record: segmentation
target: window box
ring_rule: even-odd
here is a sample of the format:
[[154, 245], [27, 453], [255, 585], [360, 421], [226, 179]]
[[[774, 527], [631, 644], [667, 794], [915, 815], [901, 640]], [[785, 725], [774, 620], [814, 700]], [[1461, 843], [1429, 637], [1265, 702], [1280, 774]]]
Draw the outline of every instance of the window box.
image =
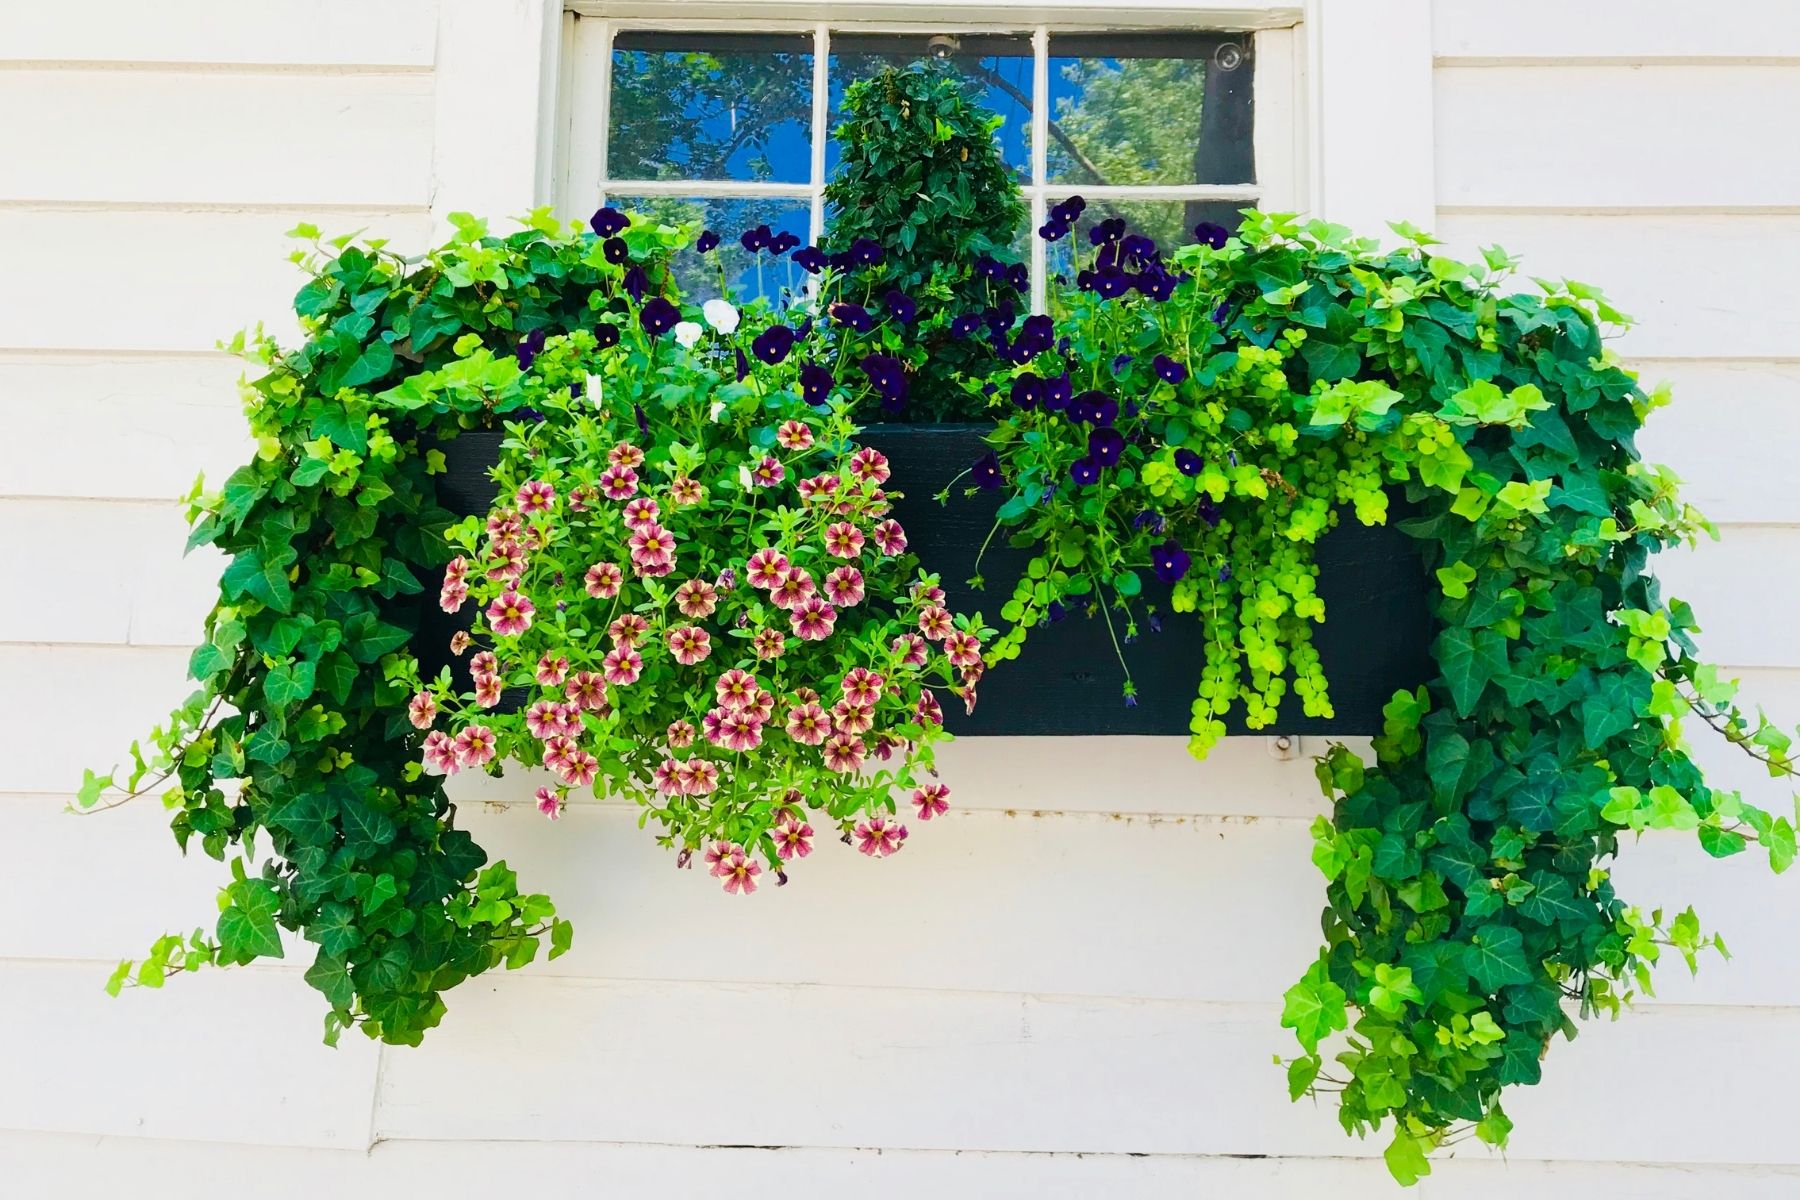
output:
[[[1105, 621], [1072, 614], [1054, 625], [1033, 632], [1020, 658], [997, 667], [981, 682], [976, 713], [966, 715], [954, 701], [945, 705], [947, 725], [959, 735], [1185, 735], [1203, 646], [1203, 626], [1189, 615], [1169, 616], [1161, 633], [1147, 633], [1122, 648], [1139, 692], [1136, 707], [1126, 707], [1121, 692], [1122, 678]], [[1306, 718], [1290, 693], [1274, 727], [1251, 732], [1242, 726], [1241, 705], [1226, 722], [1233, 733], [1354, 736], [1380, 732], [1383, 706], [1397, 689], [1417, 687], [1431, 675], [1431, 623], [1426, 574], [1413, 540], [1393, 525], [1369, 528], [1347, 519], [1318, 543], [1316, 558], [1328, 620], [1313, 629], [1336, 713], [1331, 719]], [[903, 495], [894, 508], [923, 567], [939, 573], [952, 611], [983, 612], [993, 625], [1027, 557], [996, 536], [981, 563], [988, 586], [978, 593], [967, 586], [999, 498], [956, 491], [947, 505], [934, 497], [986, 449], [978, 425], [871, 427], [858, 439], [888, 455]], [[495, 491], [487, 473], [499, 458], [499, 432], [473, 431], [446, 445], [447, 472], [439, 479], [439, 501], [457, 516], [486, 514]], [[459, 673], [459, 687], [469, 686], [464, 665], [447, 653], [450, 636], [473, 621], [472, 608], [454, 616], [439, 611], [433, 593], [426, 600], [414, 649], [428, 678], [447, 664]]]

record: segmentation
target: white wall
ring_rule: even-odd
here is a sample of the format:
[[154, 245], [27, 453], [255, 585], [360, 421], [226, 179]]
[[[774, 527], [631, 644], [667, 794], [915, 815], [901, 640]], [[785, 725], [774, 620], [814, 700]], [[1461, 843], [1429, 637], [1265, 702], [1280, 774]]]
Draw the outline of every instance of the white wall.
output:
[[[1307, 760], [1278, 761], [1262, 740], [1235, 740], [1198, 765], [1173, 741], [969, 742], [945, 756], [958, 807], [885, 862], [824, 845], [786, 889], [735, 899], [672, 865], [620, 806], [586, 803], [552, 826], [521, 803], [530, 787], [477, 783], [463, 806], [477, 837], [577, 920], [576, 949], [558, 962], [465, 984], [423, 1050], [319, 1046], [320, 1004], [292, 964], [220, 973], [109, 1001], [99, 989], [112, 962], [168, 929], [211, 923], [217, 864], [178, 859], [154, 806], [80, 819], [60, 812], [83, 765], [102, 765], [173, 703], [219, 564], [178, 554], [184, 531], [173, 497], [202, 466], [217, 480], [244, 454], [230, 361], [213, 340], [258, 317], [288, 329], [284, 230], [303, 218], [422, 243], [432, 214], [439, 16], [433, 0], [17, 2], [0, 13], [0, 222], [9, 282], [0, 295], [0, 638], [0, 846], [0, 1194], [60, 1198], [128, 1187], [153, 1196], [366, 1194], [505, 1179], [541, 1194], [1089, 1196], [1389, 1196], [1375, 1146], [1344, 1140], [1329, 1109], [1288, 1105], [1270, 1056], [1289, 1047], [1277, 1023], [1280, 993], [1314, 952], [1320, 894], [1305, 830], [1319, 803]], [[1781, 115], [1800, 109], [1800, 21], [1778, 0], [1702, 12], [1674, 0], [1566, 5], [1439, 0], [1434, 13], [1437, 225], [1455, 243], [1502, 241], [1540, 272], [1598, 281], [1643, 322], [1624, 349], [1681, 397], [1646, 438], [1725, 528], [1725, 542], [1666, 564], [1667, 578], [1708, 620], [1708, 646], [1774, 711], [1800, 717], [1800, 634], [1776, 627], [1800, 542], [1800, 505], [1784, 461], [1800, 430], [1800, 173], [1781, 151]], [[1442, 1166], [1423, 1194], [1485, 1198], [1546, 1186], [1604, 1196], [1791, 1197], [1800, 1186], [1783, 1085], [1800, 1067], [1800, 974], [1785, 951], [1800, 894], [1747, 860], [1714, 864], [1685, 841], [1646, 840], [1620, 864], [1621, 887], [1647, 904], [1696, 902], [1737, 954], [1695, 980], [1665, 972], [1657, 1001], [1554, 1050], [1543, 1086], [1516, 1095], [1510, 1163], [1475, 1152]], [[1754, 773], [1712, 754], [1749, 787]]]

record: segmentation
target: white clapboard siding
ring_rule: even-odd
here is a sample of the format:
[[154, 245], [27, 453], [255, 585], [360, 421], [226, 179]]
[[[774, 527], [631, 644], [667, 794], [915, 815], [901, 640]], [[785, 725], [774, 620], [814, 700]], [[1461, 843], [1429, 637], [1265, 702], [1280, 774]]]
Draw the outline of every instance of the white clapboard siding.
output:
[[[1502, 5], [1486, 0], [1435, 0], [1432, 10], [1434, 52], [1440, 61], [1636, 62], [1710, 60], [1745, 62], [1773, 59], [1800, 60], [1800, 11], [1788, 0], [1734, 0], [1727, 9], [1712, 8], [1685, 0], [1584, 0], [1576, 5], [1559, 0], [1514, 0]], [[1623, 113], [1632, 120], [1617, 120], [1604, 127], [1608, 137], [1627, 132], [1636, 114]]]
[[[780, 889], [769, 875], [753, 897], [728, 896], [700, 869], [682, 872], [621, 805], [586, 805], [551, 823], [526, 807], [461, 809], [460, 821], [493, 858], [510, 862], [525, 889], [548, 892], [578, 931], [572, 951], [532, 973], [575, 977], [1036, 993], [1255, 1003], [1283, 993], [1316, 954], [1324, 883], [1311, 864], [1308, 824], [1300, 819], [1116, 819], [1100, 814], [1011, 815], [977, 809], [914, 827], [904, 854], [873, 861], [826, 837]], [[70, 861], [133, 901], [130, 905], [97, 906], [79, 923], [0, 922], [0, 958], [106, 961], [139, 954], [161, 933], [213, 926], [215, 893], [228, 872], [195, 849], [185, 860], [176, 854], [164, 811], [153, 797], [112, 812], [80, 816], [66, 812], [67, 796], [0, 797], [0, 839], [39, 851], [0, 878], [0, 912], [30, 912], [34, 899], [65, 888]], [[1800, 878], [1774, 877], [1753, 854], [1727, 862], [1707, 859], [1688, 836], [1668, 833], [1625, 845], [1616, 866], [1619, 894], [1645, 910], [1692, 904], [1736, 955], [1730, 963], [1710, 956], [1695, 977], [1672, 957], [1657, 974], [1657, 997], [1665, 1003], [1781, 1006], [1800, 991], [1800, 969], [1786, 951], [1793, 919], [1800, 914]], [[294, 942], [288, 965], [305, 967], [314, 948]]]
[[[660, 1145], [600, 1141], [383, 1140], [366, 1153], [302, 1148], [183, 1143], [132, 1138], [0, 1134], [0, 1156], [10, 1182], [24, 1195], [62, 1199], [128, 1192], [144, 1200], [238, 1200], [246, 1178], [256, 1178], [259, 1200], [311, 1200], [320, 1195], [367, 1196], [395, 1190], [411, 1194], [467, 1190], [472, 1180], [507, 1179], [545, 1200], [589, 1198], [603, 1179], [605, 1196], [714, 1200], [724, 1189], [736, 1200], [911, 1200], [923, 1195], [958, 1197], [1030, 1197], [1034, 1200], [1163, 1200], [1175, 1196], [1223, 1197], [1232, 1200], [1392, 1200], [1399, 1193], [1380, 1162], [1369, 1158], [1251, 1159], [1217, 1156], [964, 1152], [881, 1149]], [[1738, 1165], [1637, 1165], [1504, 1160], [1472, 1144], [1433, 1162], [1433, 1174], [1406, 1194], [1424, 1200], [1513, 1200], [1522, 1195], [1573, 1195], [1636, 1200], [1692, 1200], [1696, 1196], [1729, 1196], [1736, 1200], [1789, 1200], [1800, 1187], [1800, 1170]], [[208, 1164], [204, 1174], [190, 1171], [194, 1160]]]
[[84, 0], [82, 4], [16, 3], [0, 7], [0, 62], [43, 63], [61, 62], [176, 63], [350, 68], [364, 67], [429, 69], [434, 59], [437, 0], [386, 0], [374, 5], [357, 0], [262, 0], [251, 6], [232, 0], [161, 0], [153, 6], [130, 0]]
[[[1800, 160], [1771, 146], [1764, 123], [1744, 118], [1751, 112], [1800, 113], [1800, 59], [1791, 65], [1741, 66], [1696, 65], [1616, 66], [1439, 67], [1435, 72], [1437, 197], [1440, 208], [1574, 208], [1579, 209], [1800, 207]], [[1520, 120], [1521, 104], [1557, 116], [1551, 120]]]
[[32, 201], [231, 205], [300, 205], [423, 208], [430, 198], [432, 81], [428, 74], [306, 74], [140, 69], [0, 69], [0, 110], [33, 116], [0, 124], [0, 201]]
[[[182, 978], [159, 990], [135, 989], [114, 999], [102, 991], [108, 964], [0, 961], [0, 1027], [8, 1030], [6, 1087], [0, 1089], [0, 1128], [281, 1145], [364, 1149], [369, 1141], [369, 1104], [378, 1050], [358, 1036], [347, 1036], [335, 1052], [320, 1043], [323, 1026], [317, 1001], [289, 970], [235, 969]], [[97, 904], [130, 904], [96, 877], [81, 883]]]
[[[1800, 215], [1709, 215], [1705, 214], [1591, 215], [1478, 213], [1441, 215], [1437, 227], [1448, 252], [1475, 262], [1479, 247], [1497, 244], [1524, 258], [1522, 272], [1554, 279], [1571, 278], [1601, 287], [1619, 308], [1636, 319], [1638, 325], [1614, 343], [1621, 354], [1635, 358], [1790, 359], [1800, 354], [1800, 293], [1785, 282], [1800, 272]], [[1520, 277], [1519, 289], [1534, 290], [1528, 279]]]
[[[1289, 1105], [1271, 1057], [1287, 1052], [1277, 1004], [1237, 1005], [995, 993], [580, 981], [519, 973], [475, 982], [456, 997], [438, 1035], [418, 1051], [386, 1056], [375, 1116], [377, 1137], [591, 1139], [702, 1144], [1141, 1153], [1341, 1156], [1378, 1153], [1380, 1144], [1346, 1142], [1328, 1106]], [[1785, 1074], [1800, 1067], [1800, 1015], [1787, 1009], [1648, 1007], [1554, 1049], [1543, 1086], [1521, 1090], [1508, 1105], [1519, 1124], [1510, 1154], [1515, 1159], [1753, 1163], [1786, 1159]], [[1596, 1109], [1595, 1079], [1612, 1095], [1634, 1098], [1627, 1108]], [[1730, 1122], [1695, 1121], [1714, 1107], [1731, 1109]]]
[[0, 792], [72, 794], [81, 781], [84, 766], [105, 772], [116, 763], [129, 764], [127, 745], [167, 719], [167, 714], [193, 692], [193, 684], [185, 678], [189, 651], [182, 649], [0, 644], [0, 677], [17, 701], [7, 707], [4, 744], [9, 752], [0, 756]]
[[194, 646], [201, 640], [204, 618], [217, 600], [225, 556], [208, 546], [183, 554], [188, 528], [181, 506], [169, 502], [0, 499], [0, 561], [19, 564], [40, 578], [45, 564], [56, 563], [57, 597], [51, 604], [39, 588], [0, 588], [0, 636], [9, 641]]
[[[0, 290], [0, 350], [210, 351], [235, 332], [264, 320], [272, 333], [290, 340], [298, 330], [290, 305], [305, 277], [286, 257], [296, 245], [284, 232], [314, 215], [307, 212], [161, 211], [105, 212], [0, 208], [0, 244], [8, 248], [8, 278], [32, 283]], [[370, 237], [394, 237], [396, 250], [415, 254], [424, 244], [427, 215], [334, 212], [316, 222], [327, 235], [366, 228]]]
[[1738, 525], [1754, 523], [1800, 524], [1800, 489], [1792, 485], [1792, 452], [1800, 442], [1800, 343], [1796, 341], [1796, 362], [1713, 362], [1650, 360], [1634, 363], [1646, 388], [1664, 380], [1672, 386], [1674, 402], [1651, 416], [1637, 442], [1645, 458], [1669, 465], [1684, 479], [1683, 495], [1716, 522]]
[[[99, 357], [89, 354], [0, 352], [0, 419], [9, 434], [0, 441], [0, 496], [170, 500], [184, 494], [201, 471], [215, 487], [253, 451], [235, 383], [240, 375], [260, 369], [223, 354]], [[83, 430], [80, 440], [66, 436], [69, 429]]]

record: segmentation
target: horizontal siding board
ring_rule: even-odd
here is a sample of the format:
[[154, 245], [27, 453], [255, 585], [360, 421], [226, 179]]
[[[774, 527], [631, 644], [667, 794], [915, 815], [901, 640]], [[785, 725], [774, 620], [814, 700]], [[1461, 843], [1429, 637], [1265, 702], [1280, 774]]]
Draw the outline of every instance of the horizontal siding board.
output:
[[[1524, 259], [1524, 273], [1552, 279], [1573, 278], [1599, 287], [1639, 324], [1613, 343], [1622, 355], [1641, 358], [1800, 359], [1800, 291], [1787, 283], [1800, 274], [1800, 215], [1606, 215], [1442, 214], [1437, 225], [1448, 252], [1477, 262], [1478, 247], [1498, 244]], [[1534, 291], [1527, 277], [1520, 276], [1517, 290]]]
[[[1272, 1055], [1286, 1052], [1278, 1005], [1218, 1005], [983, 993], [574, 981], [520, 974], [478, 981], [454, 998], [445, 1023], [420, 1050], [386, 1059], [374, 1121], [377, 1137], [582, 1139], [686, 1143], [1167, 1154], [1374, 1155], [1381, 1142], [1346, 1142], [1329, 1105], [1289, 1105]], [[1511, 1094], [1507, 1108], [1517, 1123], [1511, 1159], [1782, 1163], [1792, 1154], [1782, 1088], [1800, 1062], [1800, 1011], [1758, 1009], [1646, 1008], [1554, 1048], [1544, 1085]], [[1595, 1089], [1634, 1098], [1627, 1108], [1595, 1108]], [[1695, 1121], [1693, 1113], [1730, 1109], [1730, 1122]]]
[[171, 503], [0, 498], [0, 561], [27, 565], [31, 570], [56, 563], [57, 598], [50, 604], [38, 588], [0, 588], [0, 640], [30, 642], [108, 643], [191, 647], [200, 641], [205, 617], [219, 596], [219, 579], [227, 558], [209, 546], [183, 554], [188, 528], [182, 509]]
[[[11, 961], [0, 961], [0, 1027], [8, 1031], [6, 1087], [0, 1089], [0, 1128], [294, 1146], [366, 1149], [378, 1056], [376, 1046], [351, 1033], [335, 1051], [321, 1045], [320, 1000], [291, 972], [254, 969], [211, 972], [173, 980], [162, 990], [135, 989], [114, 1000], [102, 991], [107, 965]], [[107, 902], [131, 903], [118, 895]]]
[[0, 441], [0, 496], [171, 500], [185, 493], [200, 472], [215, 486], [248, 457], [253, 449], [234, 382], [249, 366], [225, 355], [160, 357], [0, 354], [0, 425], [7, 433]]
[[32, 112], [31, 119], [0, 123], [0, 200], [186, 204], [331, 205], [383, 208], [423, 207], [429, 201], [432, 139], [432, 81], [428, 75], [355, 74], [332, 76], [100, 70], [62, 71], [0, 70], [0, 111]]
[[[40, 209], [0, 209], [0, 243], [8, 246], [11, 278], [33, 280], [33, 286], [0, 290], [0, 350], [210, 351], [236, 331], [264, 321], [271, 333], [291, 342], [298, 329], [290, 304], [306, 277], [287, 259], [295, 244], [284, 235], [306, 212], [77, 212]], [[429, 218], [423, 214], [337, 213], [318, 222], [328, 234], [367, 227], [368, 236], [390, 236], [401, 251], [415, 252], [424, 244]]]
[[1800, 445], [1800, 362], [1691, 362], [1652, 360], [1634, 364], [1646, 389], [1664, 381], [1672, 387], [1673, 403], [1651, 415], [1637, 443], [1646, 458], [1669, 465], [1684, 480], [1683, 496], [1717, 523], [1800, 524], [1800, 489], [1792, 485], [1793, 448]]
[[0, 62], [212, 63], [281, 66], [362, 66], [430, 68], [435, 54], [437, 0], [387, 0], [371, 5], [362, 0], [260, 0], [254, 5], [235, 0], [162, 0], [151, 6], [132, 0], [86, 0], [82, 3], [16, 3], [0, 7]]
[[[255, 1178], [262, 1200], [307, 1200], [322, 1195], [462, 1193], [476, 1180], [513, 1180], [546, 1200], [592, 1196], [595, 1180], [604, 1179], [607, 1195], [688, 1200], [715, 1197], [724, 1189], [736, 1200], [917, 1200], [918, 1196], [1030, 1197], [1034, 1200], [1161, 1200], [1173, 1196], [1225, 1197], [1234, 1200], [1393, 1200], [1397, 1189], [1381, 1163], [1375, 1160], [1098, 1155], [624, 1144], [595, 1141], [384, 1141], [363, 1152], [59, 1135], [0, 1133], [0, 1158], [14, 1187], [27, 1196], [93, 1196], [128, 1192], [139, 1200], [239, 1200], [245, 1178]], [[1630, 1198], [1634, 1200], [1789, 1200], [1800, 1188], [1800, 1169], [1776, 1167], [1510, 1162], [1475, 1145], [1433, 1161], [1433, 1174], [1406, 1194], [1426, 1200], [1514, 1200], [1526, 1194]]]
[[[1627, 66], [1439, 67], [1435, 73], [1437, 200], [1442, 207], [1557, 208], [1800, 207], [1800, 157], [1771, 151], [1764, 122], [1745, 118], [1752, 113], [1800, 112], [1800, 63], [1776, 66]], [[1536, 111], [1556, 114], [1552, 120], [1521, 122], [1517, 100], [1527, 96]]]
[[[1439, 60], [1659, 60], [1800, 58], [1800, 11], [1788, 0], [1736, 0], [1724, 11], [1683, 0], [1583, 0], [1577, 5], [1561, 0], [1513, 0], [1501, 6], [1486, 0], [1435, 0], [1432, 11], [1434, 51]], [[1610, 134], [1630, 122], [1616, 122], [1608, 126]]]

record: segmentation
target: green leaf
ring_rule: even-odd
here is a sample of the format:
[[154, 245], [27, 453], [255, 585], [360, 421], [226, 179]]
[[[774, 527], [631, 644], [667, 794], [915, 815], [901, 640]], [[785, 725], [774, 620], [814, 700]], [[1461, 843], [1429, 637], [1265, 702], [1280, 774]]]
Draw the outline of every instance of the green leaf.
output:
[[307, 699], [313, 694], [315, 683], [315, 664], [307, 661], [290, 661], [270, 669], [263, 682], [264, 696], [272, 707], [279, 711], [287, 709]]
[[349, 1009], [355, 1000], [355, 988], [344, 960], [322, 951], [304, 974], [306, 982], [322, 993], [334, 1008]]
[[1434, 648], [1434, 654], [1444, 675], [1457, 716], [1466, 717], [1471, 713], [1488, 684], [1508, 670], [1507, 641], [1499, 632], [1452, 627], [1440, 633]]
[[1315, 1052], [1320, 1041], [1332, 1032], [1347, 1029], [1347, 996], [1343, 989], [1329, 980], [1325, 963], [1322, 958], [1305, 976], [1284, 994], [1284, 1006], [1281, 1022], [1284, 1027], [1291, 1028], [1309, 1055]]
[[1523, 950], [1521, 932], [1515, 928], [1490, 924], [1482, 927], [1465, 951], [1464, 964], [1469, 974], [1484, 992], [1492, 993], [1507, 985], [1529, 983], [1534, 979]]
[[372, 807], [360, 798], [346, 797], [340, 801], [345, 850], [360, 860], [368, 859], [394, 839], [396, 831], [392, 821], [387, 815]]
[[280, 903], [272, 885], [262, 880], [238, 879], [224, 890], [228, 905], [221, 911], [216, 930], [222, 960], [243, 964], [257, 957], [282, 958], [283, 950], [275, 918]]
[[1393, 1178], [1403, 1186], [1411, 1186], [1430, 1173], [1430, 1165], [1421, 1141], [1397, 1129], [1394, 1137], [1383, 1153], [1384, 1162]]

